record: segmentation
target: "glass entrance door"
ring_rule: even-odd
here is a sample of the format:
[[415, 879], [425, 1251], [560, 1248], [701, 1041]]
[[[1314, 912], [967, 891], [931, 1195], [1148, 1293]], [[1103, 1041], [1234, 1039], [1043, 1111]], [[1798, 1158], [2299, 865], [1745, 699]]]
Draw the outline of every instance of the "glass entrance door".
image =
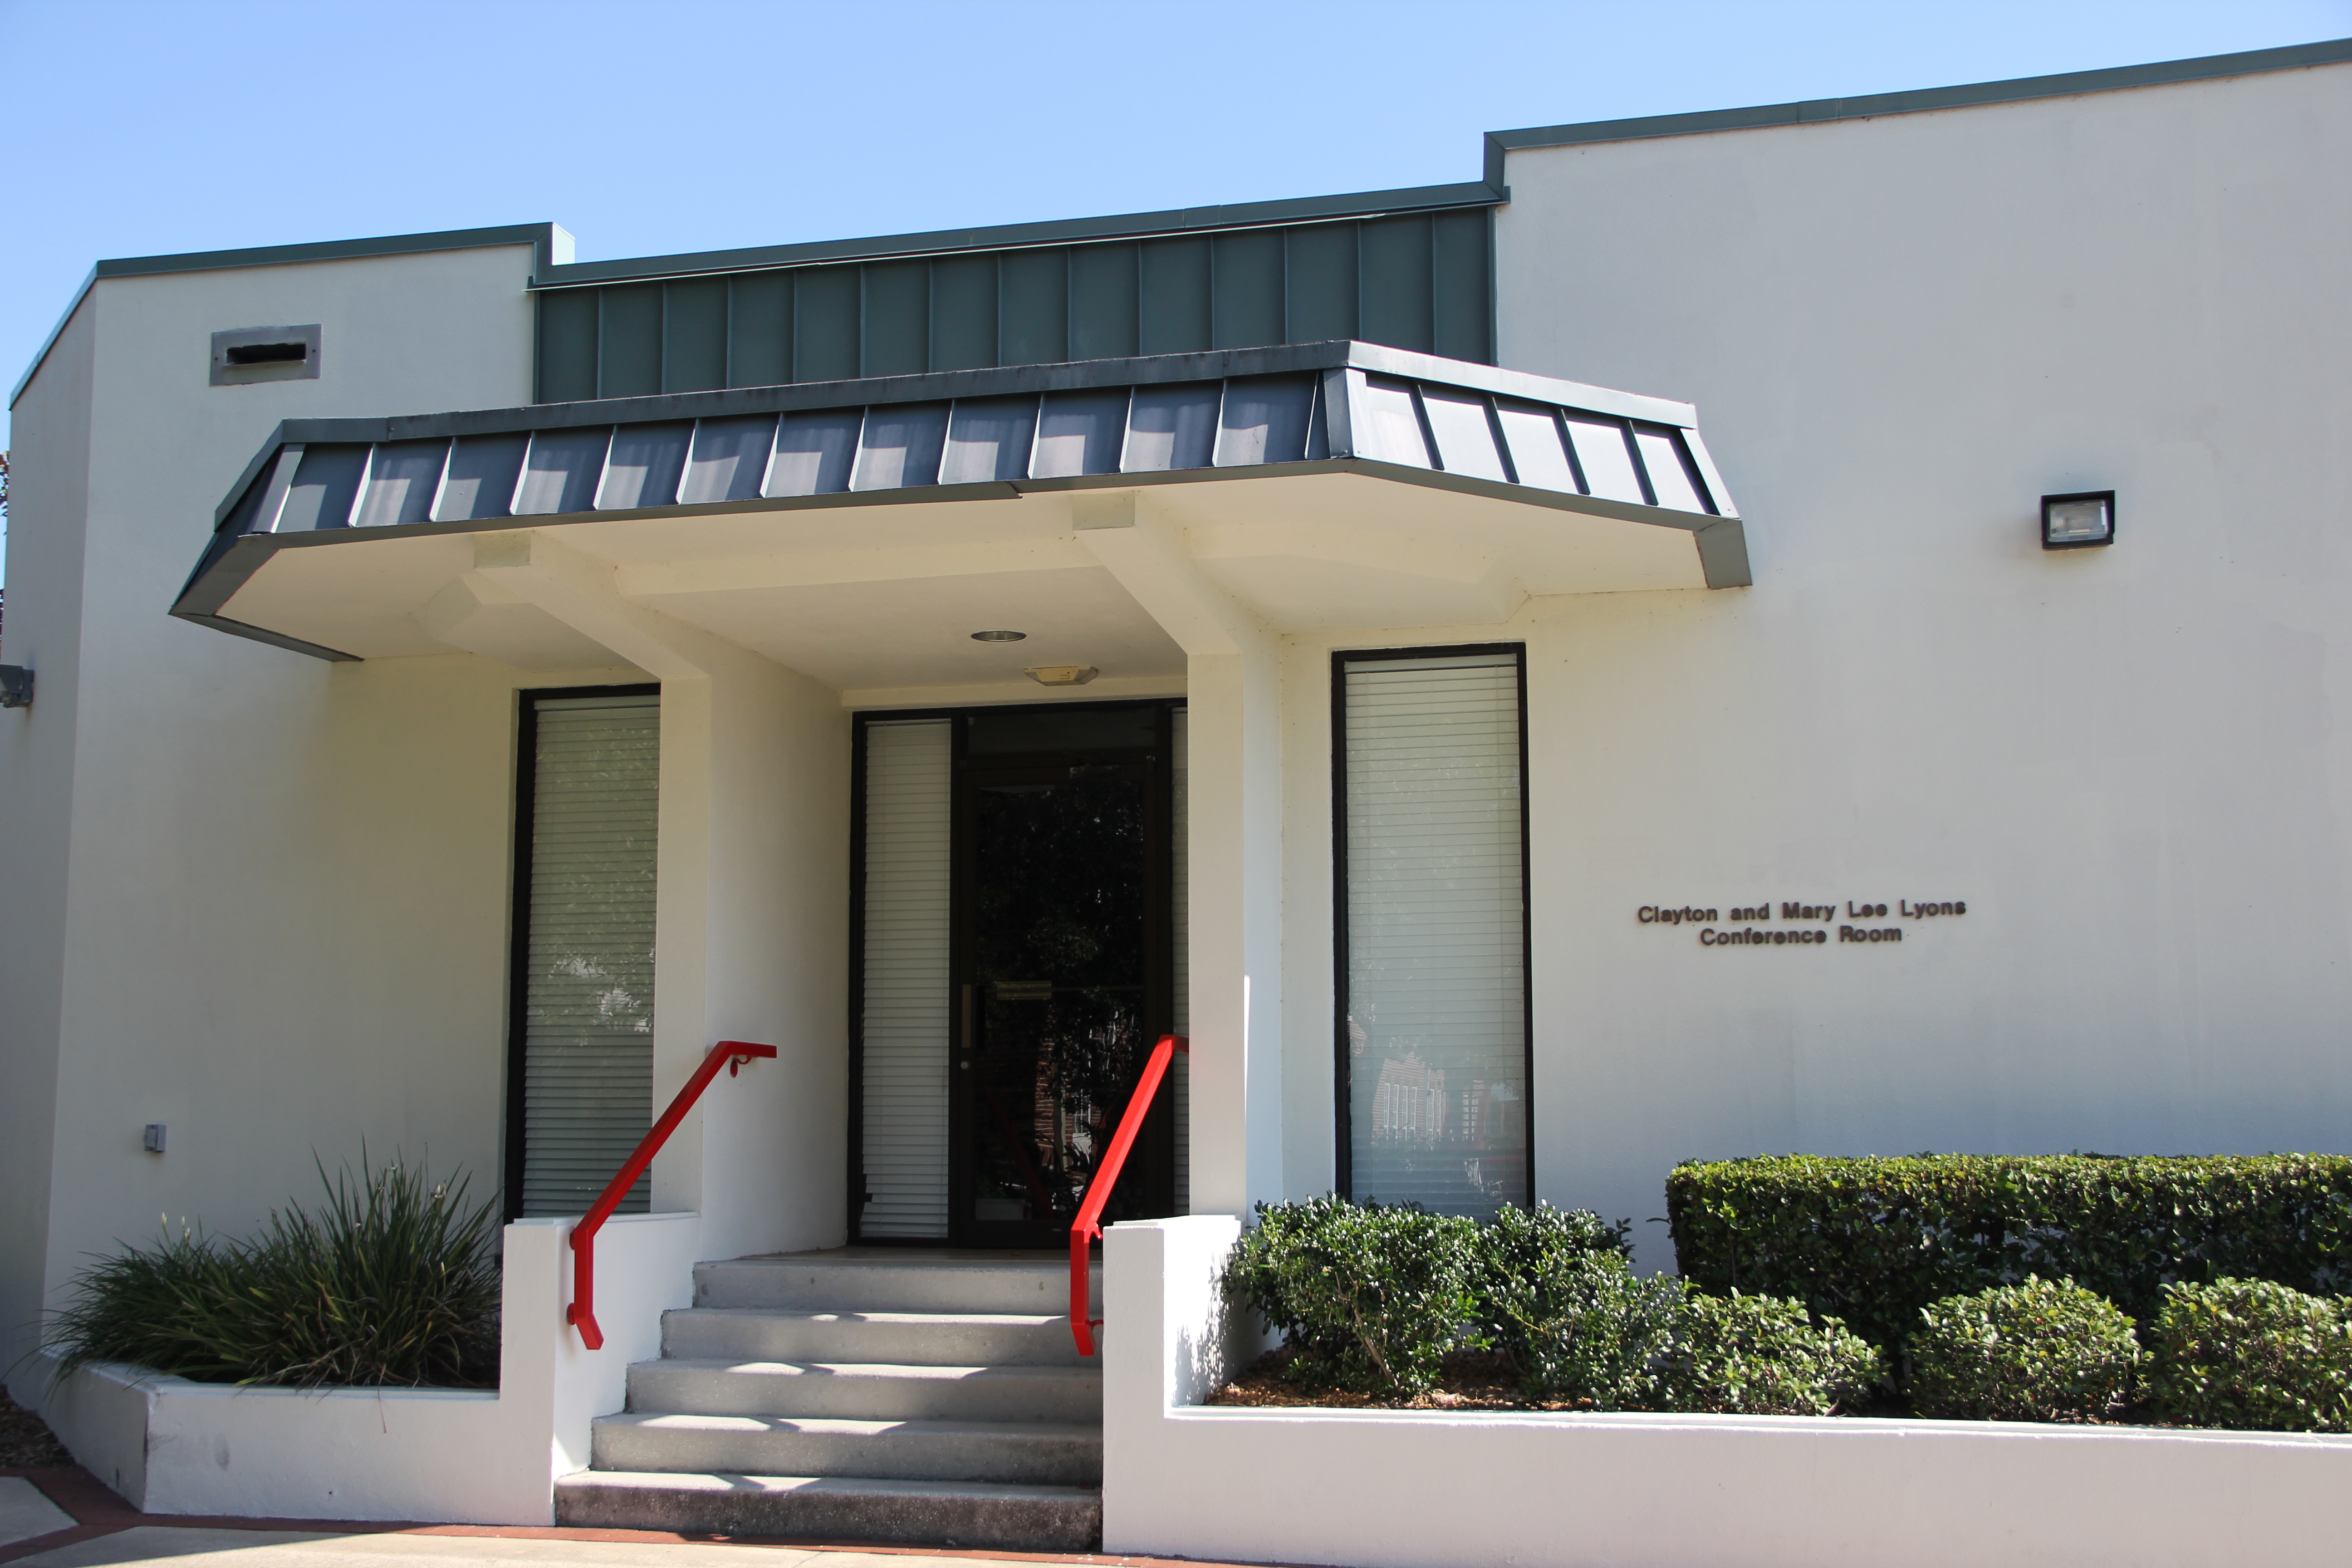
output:
[[[962, 718], [955, 781], [956, 892], [952, 964], [956, 1011], [950, 1091], [950, 1238], [967, 1246], [1039, 1246], [1061, 1243], [1157, 1038], [1170, 1028], [1170, 708], [1163, 704], [983, 710]], [[1173, 1205], [1173, 1150], [1170, 1095], [1164, 1089], [1118, 1185], [1109, 1218], [1166, 1215]]]

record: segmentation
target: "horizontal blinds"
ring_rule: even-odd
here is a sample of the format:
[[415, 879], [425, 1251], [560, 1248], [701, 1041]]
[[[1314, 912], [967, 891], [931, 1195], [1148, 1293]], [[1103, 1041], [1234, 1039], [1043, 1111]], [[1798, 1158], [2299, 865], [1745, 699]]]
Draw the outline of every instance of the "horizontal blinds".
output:
[[[643, 1138], [650, 1120], [659, 732], [657, 696], [540, 699], [536, 702], [525, 966], [523, 1215], [580, 1215], [591, 1205]], [[641, 1214], [649, 1206], [649, 1178], [640, 1178], [620, 1209]]]
[[[1171, 890], [1173, 1033], [1190, 1037], [1189, 1010], [1188, 713], [1180, 708], [1171, 714]], [[1189, 1055], [1178, 1054], [1171, 1066], [1175, 1143], [1174, 1213], [1190, 1214], [1189, 1167]]]
[[866, 1237], [944, 1237], [948, 1226], [948, 1065], [950, 1047], [950, 721], [869, 723], [866, 759], [862, 1055], [862, 1147], [866, 1197], [859, 1230]]
[[1527, 1202], [1524, 889], [1518, 663], [1515, 653], [1343, 661], [1348, 1083], [1351, 1188], [1356, 1198], [1419, 1203], [1442, 1213], [1489, 1215], [1503, 1202]]

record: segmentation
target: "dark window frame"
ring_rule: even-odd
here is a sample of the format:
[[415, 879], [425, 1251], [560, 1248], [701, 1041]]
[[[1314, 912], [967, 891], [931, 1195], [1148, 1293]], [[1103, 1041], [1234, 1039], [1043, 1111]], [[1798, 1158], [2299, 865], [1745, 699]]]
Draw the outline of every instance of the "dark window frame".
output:
[[662, 695], [659, 682], [519, 689], [512, 839], [507, 978], [507, 1035], [502, 1131], [500, 1212], [508, 1224], [520, 1217], [525, 1175], [527, 1125], [528, 963], [529, 960], [539, 701], [550, 700]]
[[1346, 709], [1348, 664], [1507, 654], [1514, 659], [1517, 676], [1520, 801], [1520, 909], [1526, 1153], [1524, 1205], [1532, 1207], [1537, 1186], [1535, 1021], [1533, 1010], [1531, 804], [1528, 767], [1528, 647], [1520, 641], [1402, 647], [1334, 649], [1331, 654], [1331, 775], [1335, 1095], [1334, 1192], [1352, 1200], [1351, 1059], [1348, 1028], [1349, 1011], [1349, 949]]

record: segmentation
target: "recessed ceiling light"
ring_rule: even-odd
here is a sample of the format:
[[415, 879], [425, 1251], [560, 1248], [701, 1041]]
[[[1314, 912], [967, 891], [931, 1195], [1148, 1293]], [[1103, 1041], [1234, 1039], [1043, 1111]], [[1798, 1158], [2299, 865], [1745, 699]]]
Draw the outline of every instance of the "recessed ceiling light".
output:
[[997, 629], [978, 631], [970, 634], [973, 640], [991, 643], [1007, 643], [1025, 640], [1026, 633], [1016, 630]]

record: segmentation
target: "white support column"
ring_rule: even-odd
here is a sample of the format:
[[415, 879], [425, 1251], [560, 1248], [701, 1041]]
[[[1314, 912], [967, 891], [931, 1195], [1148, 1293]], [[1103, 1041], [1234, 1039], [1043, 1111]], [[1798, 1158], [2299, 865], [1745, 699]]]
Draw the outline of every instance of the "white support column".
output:
[[653, 1208], [698, 1212], [705, 1258], [834, 1245], [845, 1237], [847, 935], [841, 905], [847, 880], [849, 723], [834, 691], [747, 649], [630, 600], [619, 592], [613, 565], [543, 532], [518, 531], [478, 538], [475, 571], [656, 678], [663, 686], [652, 1109], [658, 1113], [717, 1039], [738, 1038], [776, 1045], [780, 1057], [718, 1079], [654, 1164]]
[[1280, 673], [1276, 634], [1202, 574], [1179, 529], [1153, 513], [1150, 498], [1125, 491], [1083, 494], [1076, 510], [1080, 539], [1187, 654], [1190, 752], [1191, 1199], [1194, 1213], [1246, 1215], [1253, 1203], [1284, 1198], [1281, 1009], [1282, 918]]

